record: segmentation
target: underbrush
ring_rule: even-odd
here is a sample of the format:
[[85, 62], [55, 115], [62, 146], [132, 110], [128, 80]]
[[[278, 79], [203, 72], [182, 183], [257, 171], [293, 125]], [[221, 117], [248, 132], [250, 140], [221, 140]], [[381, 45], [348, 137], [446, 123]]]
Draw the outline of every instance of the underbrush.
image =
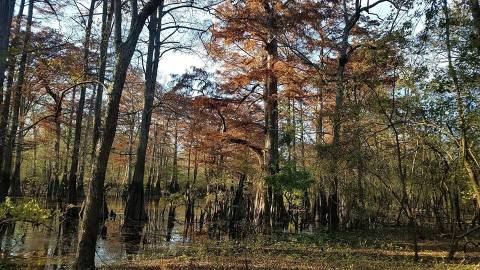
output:
[[236, 241], [216, 241], [202, 238], [202, 235], [197, 236], [197, 241], [193, 243], [180, 244], [174, 247], [166, 246], [134, 256], [128, 260], [106, 267], [116, 269], [480, 269], [480, 252], [476, 251], [465, 253], [459, 253], [456, 259], [451, 261], [447, 260], [449, 239], [439, 238], [427, 231], [423, 234], [420, 244], [421, 249], [419, 262], [414, 262], [408, 229], [398, 228], [388, 228], [375, 231], [344, 231], [332, 234], [324, 232], [289, 234], [278, 234], [258, 236]]

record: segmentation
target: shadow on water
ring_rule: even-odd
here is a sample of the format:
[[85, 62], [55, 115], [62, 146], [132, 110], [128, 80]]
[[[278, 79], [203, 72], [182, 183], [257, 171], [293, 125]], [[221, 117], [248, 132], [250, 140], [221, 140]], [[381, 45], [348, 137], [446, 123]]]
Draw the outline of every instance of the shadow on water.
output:
[[[124, 226], [124, 203], [121, 199], [108, 198], [109, 215], [102, 227], [102, 232], [97, 243], [96, 262], [97, 266], [107, 266], [118, 260], [133, 258], [138, 254], [147, 251], [153, 251], [159, 247], [171, 246], [173, 248], [178, 244], [189, 242], [193, 239], [190, 235], [192, 231], [184, 219], [185, 205], [176, 205], [166, 200], [153, 200], [146, 203], [146, 210], [149, 218], [148, 222], [141, 224], [134, 224], [130, 222]], [[43, 202], [44, 207], [58, 211], [45, 225], [36, 226], [29, 223], [19, 222], [5, 226], [0, 226], [0, 266], [14, 269], [19, 267], [33, 269], [63, 269], [71, 264], [74, 256], [77, 243], [78, 220], [65, 218], [61, 213], [62, 207], [59, 203]], [[194, 212], [201, 212], [198, 207]]]

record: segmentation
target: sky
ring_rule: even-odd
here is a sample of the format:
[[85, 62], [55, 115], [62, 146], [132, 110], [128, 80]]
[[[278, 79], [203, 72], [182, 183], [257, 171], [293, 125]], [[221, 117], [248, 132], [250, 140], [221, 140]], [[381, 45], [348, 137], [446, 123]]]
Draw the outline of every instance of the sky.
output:
[[[198, 53], [191, 53], [184, 51], [167, 51], [162, 57], [159, 63], [157, 81], [162, 84], [166, 84], [169, 80], [171, 74], [182, 74], [189, 70], [192, 66], [199, 67], [207, 67], [207, 62], [206, 57], [202, 56]], [[59, 16], [57, 20], [53, 15], [46, 16], [34, 11], [34, 21], [38, 22], [40, 26], [44, 27], [45, 26], [50, 27], [58, 31], [67, 37], [69, 37], [73, 40], [82, 40], [84, 33], [79, 23], [81, 22], [78, 9], [75, 6], [73, 0], [71, 0], [67, 7], [59, 11]], [[97, 6], [96, 11], [92, 33], [98, 37], [99, 35], [101, 20], [101, 6]], [[85, 6], [89, 5], [90, 0], [76, 0], [83, 13], [86, 14], [86, 10]], [[201, 52], [202, 48], [196, 45], [194, 49]], [[27, 8], [25, 6], [24, 15], [25, 17]], [[140, 37], [146, 41], [146, 36]], [[131, 64], [135, 64], [134, 58]], [[124, 27], [128, 30], [128, 25]], [[206, 16], [204, 19], [209, 19]]]
[[198, 67], [204, 67], [208, 64], [199, 56], [195, 54], [188, 54], [184, 52], [167, 52], [160, 60], [158, 69], [158, 82], [162, 84], [166, 84], [169, 80], [170, 74], [181, 74], [188, 70], [193, 66]]

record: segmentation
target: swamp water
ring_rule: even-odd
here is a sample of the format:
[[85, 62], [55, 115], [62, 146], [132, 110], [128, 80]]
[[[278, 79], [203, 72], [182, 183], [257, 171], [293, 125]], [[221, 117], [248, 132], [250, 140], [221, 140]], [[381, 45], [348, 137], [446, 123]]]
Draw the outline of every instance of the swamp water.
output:
[[[177, 247], [201, 240], [205, 234], [198, 234], [198, 240], [190, 226], [185, 226], [185, 206], [181, 204], [175, 207], [165, 200], [146, 202], [146, 210], [150, 220], [141, 228], [128, 233], [122, 232], [124, 202], [117, 198], [108, 198], [108, 209], [114, 213], [105, 223], [106, 227], [97, 241], [96, 260], [96, 266], [107, 266], [120, 260], [133, 259], [139, 256], [146, 258], [150, 255], [154, 255], [160, 249], [165, 252], [174, 254]], [[69, 225], [63, 222], [61, 214], [57, 214], [46, 223], [46, 225], [35, 226], [24, 222], [17, 222], [7, 227], [0, 240], [0, 269], [68, 269], [73, 260], [77, 243], [77, 229], [78, 223]], [[57, 202], [48, 204], [44, 202], [42, 206], [60, 212], [60, 206]], [[201, 209], [197, 206], [195, 212], [198, 217]], [[198, 229], [198, 222], [194, 225]], [[206, 228], [202, 228], [205, 233]]]

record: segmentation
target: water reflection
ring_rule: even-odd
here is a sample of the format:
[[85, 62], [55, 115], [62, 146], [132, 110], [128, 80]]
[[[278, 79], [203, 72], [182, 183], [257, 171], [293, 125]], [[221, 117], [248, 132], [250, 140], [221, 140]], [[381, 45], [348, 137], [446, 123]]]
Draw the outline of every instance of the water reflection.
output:
[[167, 226], [167, 230], [166, 241], [169, 242], [171, 241], [172, 235], [172, 231], [174, 227], [175, 223], [175, 211], [176, 207], [172, 204], [170, 204], [169, 208]]
[[[123, 214], [124, 203], [121, 199], [108, 198], [109, 217], [105, 222], [103, 232], [97, 243], [96, 262], [98, 266], [107, 265], [119, 260], [136, 256], [136, 254], [163, 246], [180, 244], [191, 241], [191, 236], [193, 225], [189, 222], [185, 222], [185, 206], [181, 204], [177, 205], [162, 199], [146, 202], [146, 210], [150, 220], [145, 224], [128, 224], [122, 227], [124, 219]], [[77, 243], [77, 234], [78, 220], [68, 220], [58, 213], [44, 226], [35, 226], [29, 223], [19, 222], [1, 228], [0, 235], [0, 265], [20, 264], [31, 269], [60, 269], [69, 265], [72, 261]], [[62, 206], [57, 203], [45, 203], [44, 207], [58, 211]], [[193, 212], [201, 213], [197, 205]]]
[[144, 226], [144, 222], [130, 222], [129, 224], [125, 224], [122, 228], [122, 239], [121, 239], [125, 246], [125, 252], [129, 255], [138, 253], [140, 249], [140, 245], [142, 238], [143, 234], [142, 234]]

